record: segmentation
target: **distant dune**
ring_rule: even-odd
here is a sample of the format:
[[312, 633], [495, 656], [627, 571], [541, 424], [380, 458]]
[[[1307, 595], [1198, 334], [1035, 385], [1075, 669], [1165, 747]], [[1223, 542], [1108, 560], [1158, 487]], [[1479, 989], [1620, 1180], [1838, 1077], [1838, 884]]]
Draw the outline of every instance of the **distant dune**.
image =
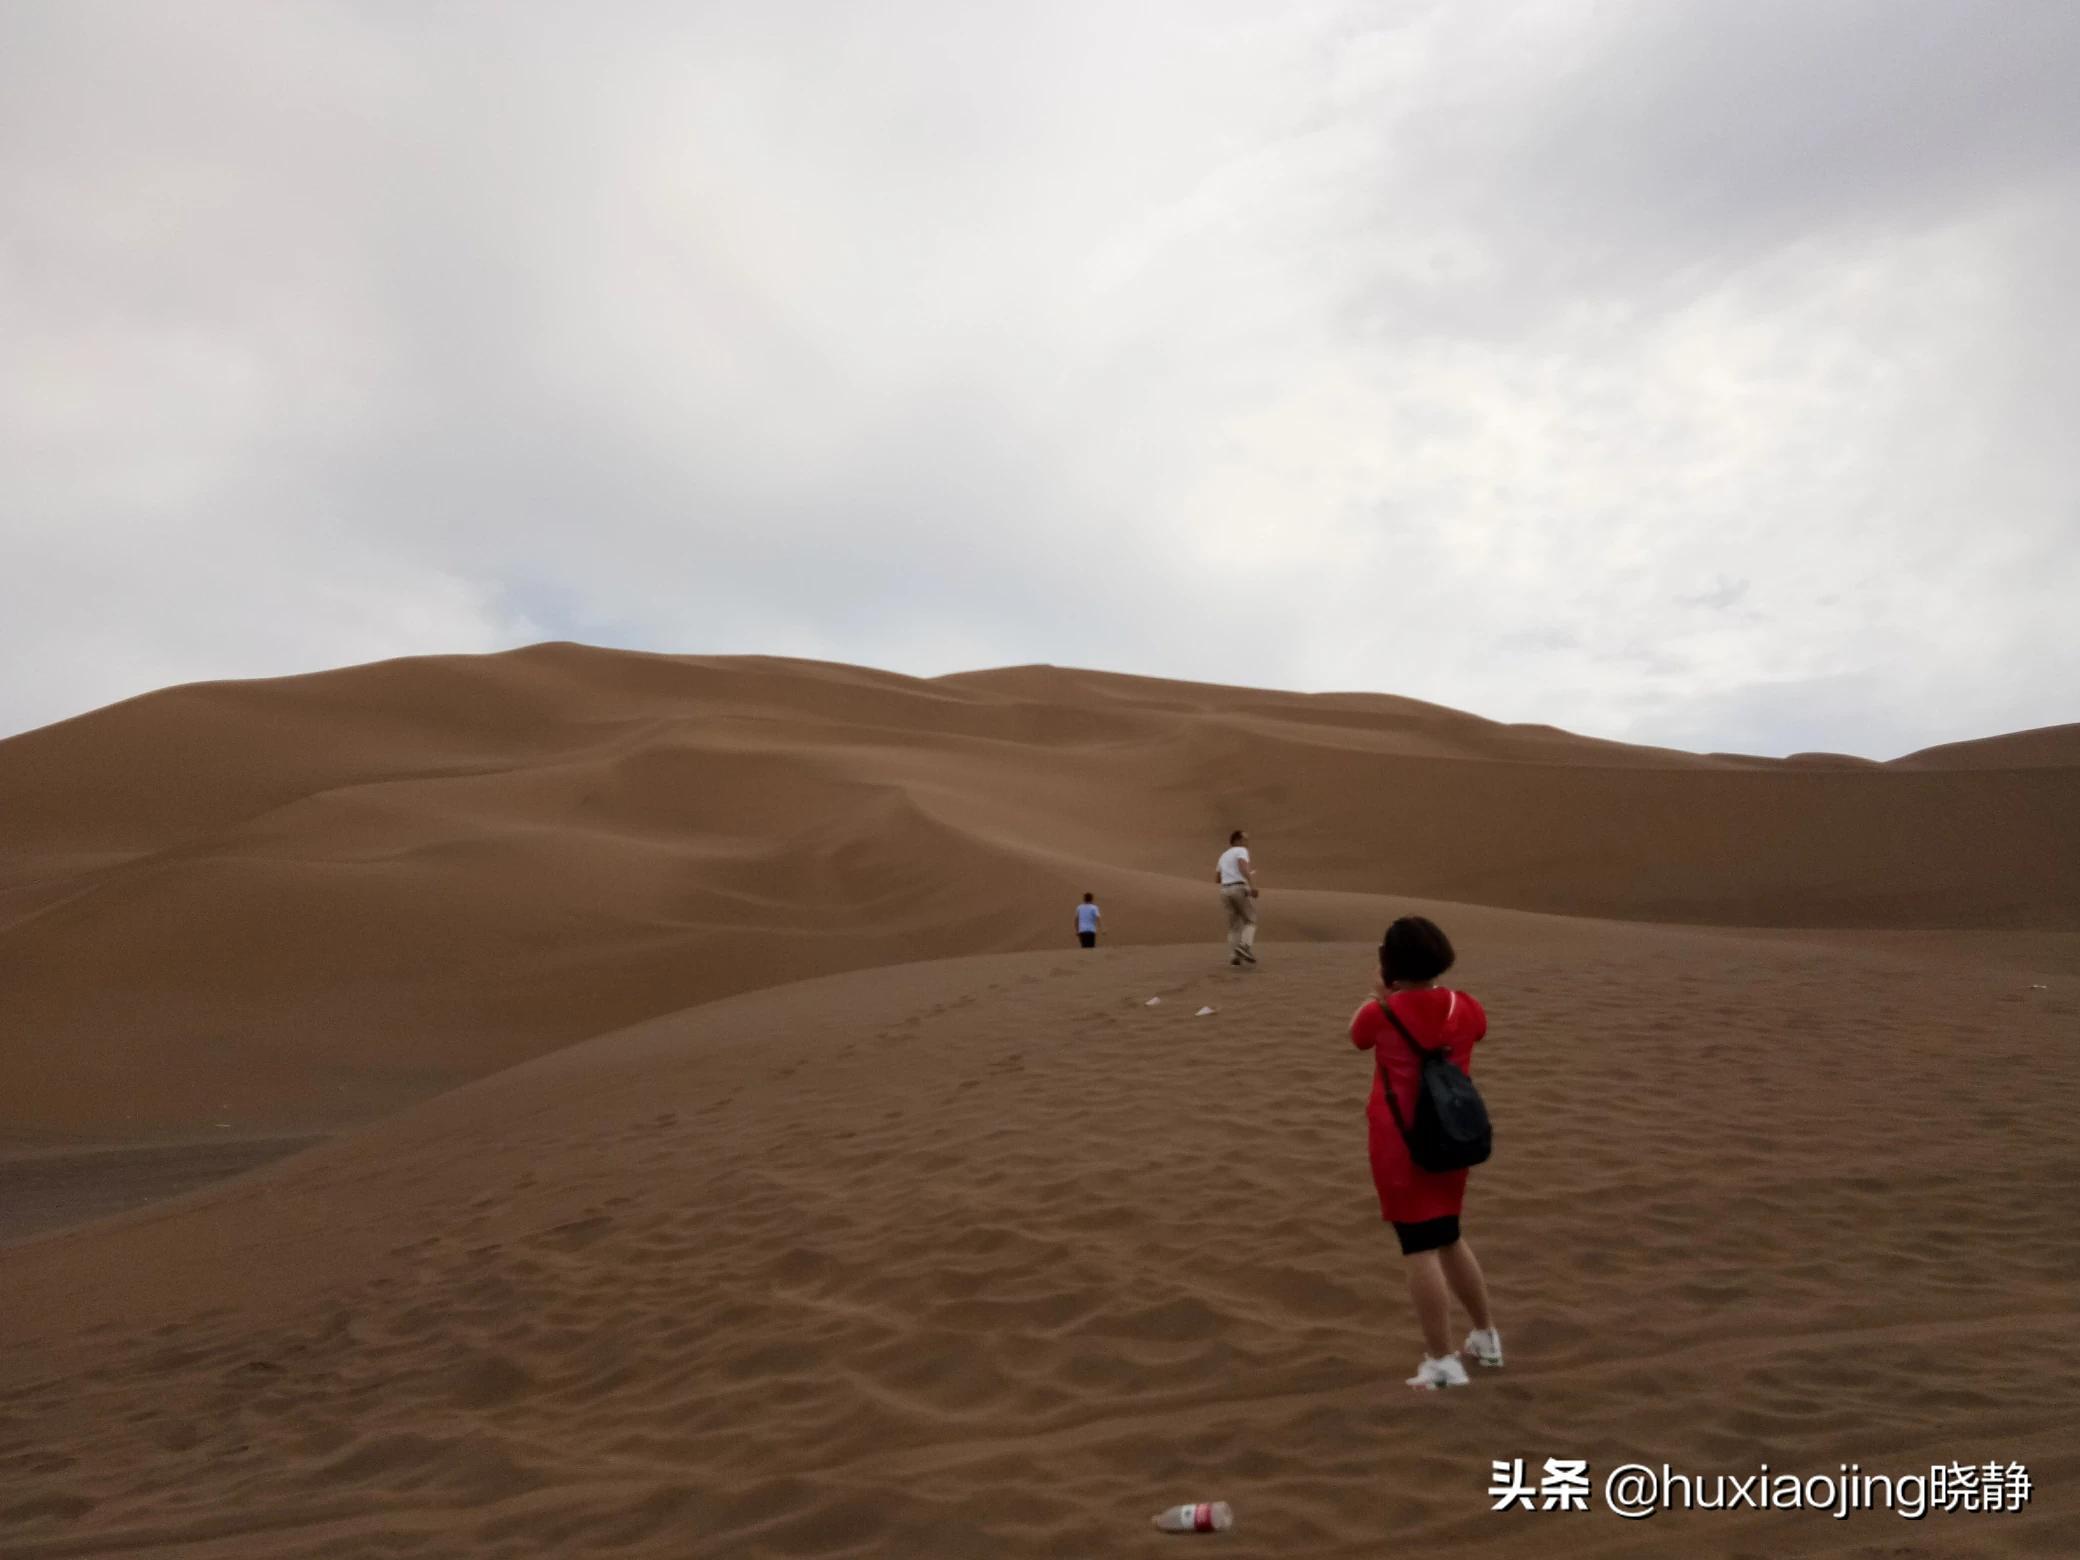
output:
[[0, 743], [0, 1132], [26, 1145], [206, 1134], [297, 1135], [363, 1119], [588, 1035], [738, 990], [891, 961], [1056, 945], [1079, 892], [1097, 890], [1116, 939], [1146, 944], [1215, 935], [1206, 878], [1230, 826], [1252, 829], [1281, 937], [1377, 937], [1378, 895], [1630, 920], [1772, 927], [2080, 927], [2080, 726], [1936, 749], [1889, 766], [1709, 758], [1491, 722], [1417, 701], [1365, 694], [1302, 696], [1033, 666], [927, 680], [796, 660], [675, 658], [550, 643], [510, 654], [397, 661], [297, 678], [173, 688]]
[[2080, 767], [2080, 723], [2031, 729], [2011, 734], [1931, 747], [1892, 761], [1895, 768], [1984, 770], [2040, 767], [2071, 770]]

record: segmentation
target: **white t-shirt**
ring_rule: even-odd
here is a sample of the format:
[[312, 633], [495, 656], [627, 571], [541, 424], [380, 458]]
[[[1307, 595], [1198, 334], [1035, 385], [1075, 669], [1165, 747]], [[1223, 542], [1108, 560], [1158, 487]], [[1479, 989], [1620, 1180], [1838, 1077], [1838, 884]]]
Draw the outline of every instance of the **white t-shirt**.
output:
[[1231, 847], [1222, 853], [1218, 862], [1221, 885], [1244, 884], [1247, 880], [1242, 865], [1250, 860], [1249, 853], [1246, 847], [1238, 845]]

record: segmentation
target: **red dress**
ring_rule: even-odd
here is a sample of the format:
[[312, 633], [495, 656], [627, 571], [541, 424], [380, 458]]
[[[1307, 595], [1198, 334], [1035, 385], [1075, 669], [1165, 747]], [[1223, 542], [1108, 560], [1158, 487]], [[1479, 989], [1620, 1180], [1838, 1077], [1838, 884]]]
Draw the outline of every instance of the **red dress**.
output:
[[[1353, 1014], [1349, 1035], [1356, 1048], [1374, 1051], [1377, 1061], [1367, 1111], [1371, 1170], [1385, 1221], [1414, 1224], [1461, 1213], [1468, 1172], [1433, 1173], [1412, 1164], [1383, 1090], [1392, 1086], [1404, 1120], [1411, 1119], [1419, 1069], [1416, 1055], [1384, 1016], [1377, 1001], [1369, 1000]], [[1485, 1012], [1471, 996], [1441, 987], [1397, 991], [1390, 997], [1395, 1014], [1418, 1042], [1430, 1049], [1446, 1045], [1452, 1062], [1470, 1073], [1471, 1053], [1486, 1031]]]

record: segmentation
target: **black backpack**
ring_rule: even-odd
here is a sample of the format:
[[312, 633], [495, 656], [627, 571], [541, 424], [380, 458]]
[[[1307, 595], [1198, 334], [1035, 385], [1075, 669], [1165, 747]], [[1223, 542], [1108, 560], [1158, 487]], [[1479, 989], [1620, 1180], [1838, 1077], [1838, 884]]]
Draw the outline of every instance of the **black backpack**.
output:
[[1382, 1088], [1411, 1158], [1418, 1168], [1432, 1173], [1460, 1170], [1485, 1162], [1492, 1152], [1492, 1132], [1485, 1104], [1468, 1075], [1450, 1060], [1447, 1046], [1429, 1050], [1418, 1043], [1391, 1008], [1381, 1002], [1382, 1012], [1418, 1057], [1419, 1071], [1412, 1123], [1403, 1119], [1391, 1080], [1382, 1067]]

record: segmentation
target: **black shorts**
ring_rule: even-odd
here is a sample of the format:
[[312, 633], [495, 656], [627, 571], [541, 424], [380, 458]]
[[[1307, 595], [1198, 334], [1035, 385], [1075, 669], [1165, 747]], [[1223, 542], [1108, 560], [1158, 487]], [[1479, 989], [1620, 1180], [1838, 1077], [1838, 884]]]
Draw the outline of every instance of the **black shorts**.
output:
[[1097, 936], [1095, 931], [1078, 932], [1079, 941], [1082, 947], [1087, 949], [1095, 947]]
[[1461, 1239], [1460, 1220], [1458, 1214], [1414, 1223], [1394, 1222], [1393, 1226], [1403, 1255], [1411, 1255], [1447, 1248]]

